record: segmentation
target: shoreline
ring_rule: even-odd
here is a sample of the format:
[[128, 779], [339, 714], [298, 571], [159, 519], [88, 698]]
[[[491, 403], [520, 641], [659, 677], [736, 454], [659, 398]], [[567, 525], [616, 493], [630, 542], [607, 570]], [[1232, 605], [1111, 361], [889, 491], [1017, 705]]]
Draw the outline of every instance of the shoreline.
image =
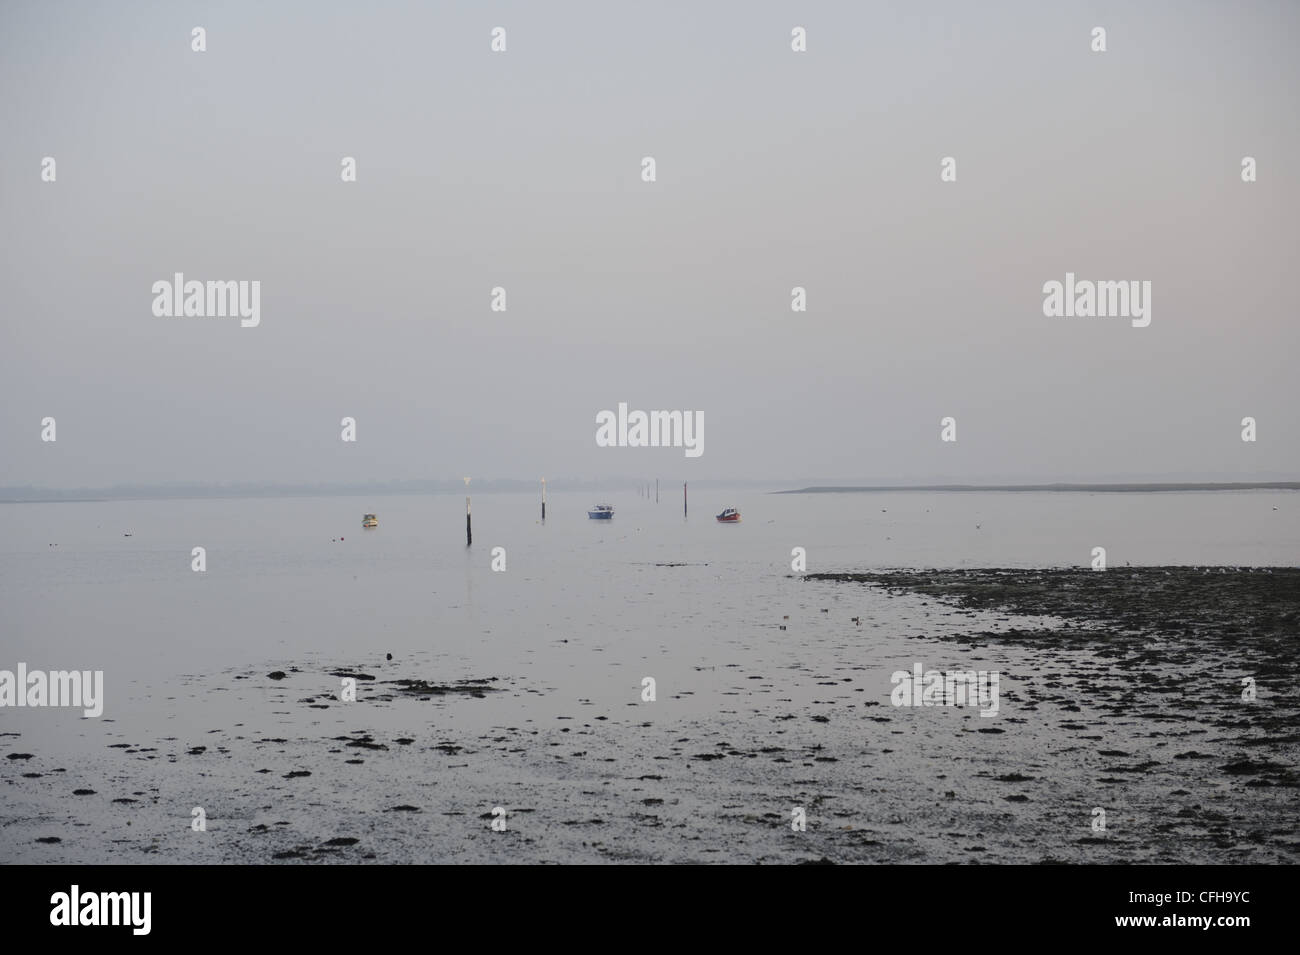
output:
[[[22, 486], [0, 487], [0, 504], [55, 503], [98, 503], [128, 501], [172, 501], [397, 496], [458, 496], [464, 493], [461, 485], [435, 481], [403, 482], [390, 484], [328, 485], [249, 485], [228, 487], [193, 485], [128, 485], [116, 487], [59, 489]], [[802, 494], [908, 492], [964, 493], [995, 492], [1153, 493], [1264, 490], [1287, 491], [1300, 490], [1300, 481], [1206, 482], [1157, 482], [994, 484], [986, 485], [940, 484], [858, 486], [811, 486], [797, 489], [763, 490], [781, 482], [742, 480], [699, 480], [691, 482], [698, 490], [752, 490], [768, 494]], [[636, 482], [611, 479], [584, 483], [571, 480], [550, 482], [552, 493], [607, 493], [613, 489], [626, 489]], [[533, 494], [536, 490], [534, 483], [510, 479], [481, 482], [475, 489], [478, 494]]]
[[1010, 485], [900, 485], [878, 486], [815, 486], [798, 489], [769, 492], [781, 494], [856, 493], [889, 492], [998, 492], [1153, 493], [1210, 491], [1277, 490], [1300, 490], [1300, 482], [1178, 482], [1172, 483], [1065, 483]]

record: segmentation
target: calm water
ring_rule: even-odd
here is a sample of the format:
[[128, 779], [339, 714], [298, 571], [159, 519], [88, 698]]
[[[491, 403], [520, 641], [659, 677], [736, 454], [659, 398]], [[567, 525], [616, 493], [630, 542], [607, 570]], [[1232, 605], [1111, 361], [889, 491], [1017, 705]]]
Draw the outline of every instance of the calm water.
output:
[[[687, 521], [679, 497], [664, 493], [658, 505], [632, 493], [608, 495], [617, 515], [609, 524], [586, 519], [587, 496], [551, 494], [545, 526], [534, 495], [479, 495], [475, 501], [475, 545], [464, 547], [464, 501], [458, 495], [0, 504], [1, 665], [104, 670], [110, 689], [108, 717], [153, 704], [123, 686], [236, 667], [291, 663], [306, 656], [361, 663], [431, 651], [468, 676], [499, 672], [557, 681], [584, 699], [622, 693], [635, 674], [618, 672], [650, 658], [685, 684], [695, 685], [721, 649], [782, 616], [801, 598], [800, 583], [790, 577], [791, 548], [805, 547], [810, 571], [903, 567], [1087, 565], [1093, 546], [1106, 546], [1109, 564], [1292, 565], [1300, 554], [1300, 497], [1288, 492], [1084, 493], [906, 493], [806, 495], [696, 491]], [[717, 525], [712, 515], [729, 504], [741, 508], [741, 525]], [[192, 547], [207, 548], [207, 572], [190, 570]], [[506, 550], [506, 572], [491, 571], [491, 551]], [[381, 526], [362, 531], [362, 512], [376, 511]], [[52, 721], [25, 719], [25, 731]], [[8, 722], [32, 714], [11, 710]]]
[[[474, 666], [536, 654], [563, 638], [594, 641], [609, 650], [654, 647], [674, 631], [693, 630], [701, 649], [785, 605], [799, 584], [789, 579], [792, 547], [805, 547], [810, 571], [893, 567], [1087, 565], [1094, 546], [1106, 546], [1109, 564], [1293, 565], [1300, 556], [1300, 496], [1286, 492], [1084, 493], [917, 493], [802, 495], [699, 491], [686, 521], [678, 497], [663, 495], [658, 506], [633, 494], [608, 495], [618, 512], [610, 524], [586, 519], [587, 496], [551, 494], [544, 527], [534, 495], [479, 495], [475, 502], [475, 546], [464, 547], [464, 500], [457, 496], [417, 496], [0, 504], [0, 589], [5, 659], [156, 677], [292, 657], [305, 651], [360, 658], [432, 648], [456, 651]], [[741, 525], [718, 525], [712, 515], [729, 504], [741, 508]], [[192, 547], [207, 548], [207, 572], [190, 570]], [[506, 572], [491, 571], [491, 550], [506, 548]], [[380, 527], [362, 531], [361, 512], [378, 512]], [[656, 563], [707, 565], [665, 569]]]
[[[618, 511], [612, 523], [587, 520], [588, 497], [553, 493], [544, 527], [533, 495], [479, 495], [474, 502], [475, 544], [464, 547], [464, 498], [400, 496], [0, 505], [0, 668], [104, 670], [104, 718], [86, 721], [76, 710], [6, 709], [1, 716], [10, 746], [38, 754], [29, 764], [0, 766], [15, 787], [7, 812], [24, 821], [0, 838], [0, 857], [25, 860], [117, 859], [123, 845], [166, 859], [204, 861], [262, 858], [240, 841], [205, 844], [185, 839], [191, 799], [220, 806], [229, 826], [259, 819], [259, 808], [311, 793], [311, 809], [293, 818], [295, 832], [326, 838], [399, 801], [429, 804], [433, 785], [448, 812], [478, 812], [500, 799], [537, 806], [536, 826], [590, 806], [592, 781], [613, 770], [631, 787], [600, 814], [626, 813], [681, 736], [788, 743], [892, 762], [869, 793], [854, 769], [838, 777], [818, 762], [817, 779], [896, 832], [901, 858], [947, 859], [911, 813], [918, 797], [957, 788], [945, 767], [977, 758], [996, 766], [1050, 764], [1071, 818], [1097, 782], [1053, 720], [1014, 708], [1053, 667], [1088, 668], [1092, 656], [1000, 646], [969, 652], [942, 637], [1011, 624], [1000, 614], [956, 612], [919, 597], [889, 597], [881, 589], [801, 581], [790, 573], [791, 548], [806, 547], [810, 572], [895, 567], [1088, 565], [1093, 546], [1106, 546], [1111, 569], [1130, 564], [1294, 565], [1300, 552], [1300, 497], [1288, 492], [1086, 493], [917, 493], [798, 495], [699, 491], [684, 521], [679, 497], [656, 504], [632, 494], [608, 496]], [[960, 730], [970, 715], [956, 710], [893, 714], [915, 742], [904, 748], [867, 718], [819, 725], [806, 714], [862, 712], [889, 699], [889, 674], [920, 659], [955, 668], [1002, 670], [1010, 736], [987, 736]], [[337, 704], [336, 666], [356, 666], [384, 680], [498, 677], [507, 691], [484, 699], [353, 707]], [[717, 806], [763, 800], [731, 791], [733, 766], [704, 777], [688, 756], [664, 794], [703, 829]], [[330, 740], [362, 731], [416, 738], [409, 755], [387, 753], [356, 777]], [[417, 860], [427, 839], [415, 820], [411, 832], [387, 821], [369, 831], [382, 859]], [[1033, 803], [1033, 825], [1005, 858], [1028, 858], [1063, 831]], [[293, 739], [274, 770], [310, 767], [314, 774], [303, 786], [267, 773], [263, 735]], [[506, 749], [472, 763], [428, 748], [437, 738]], [[584, 830], [537, 843], [559, 857], [590, 858]], [[795, 761], [788, 780], [772, 766], [752, 775], [753, 792], [800, 783], [809, 773]], [[654, 859], [665, 845], [630, 823], [628, 845]], [[1144, 798], [1155, 821], [1168, 795], [1150, 786], [1125, 798]], [[638, 700], [644, 675], [657, 679], [660, 701], [647, 711]], [[712, 515], [727, 505], [741, 508], [741, 525], [718, 525]], [[753, 852], [734, 842], [722, 858], [763, 858], [761, 836]], [[66, 837], [57, 855], [33, 837], [54, 831]], [[107, 800], [126, 793], [154, 801], [126, 809]], [[207, 548], [207, 572], [190, 570], [194, 546]], [[1002, 805], [973, 783], [968, 803]], [[1206, 798], [1238, 799], [1231, 790], [1207, 782]], [[493, 547], [506, 550], [506, 572], [491, 570]], [[303, 670], [278, 684], [264, 675], [297, 666]], [[376, 511], [381, 526], [362, 531], [361, 514]], [[469, 859], [491, 858], [492, 849], [476, 842]], [[68, 800], [77, 783], [100, 795]], [[16, 775], [32, 767], [46, 774], [33, 781]], [[451, 835], [440, 853], [462, 851]], [[111, 750], [126, 743], [160, 750]], [[1140, 733], [1112, 741], [1127, 748]]]

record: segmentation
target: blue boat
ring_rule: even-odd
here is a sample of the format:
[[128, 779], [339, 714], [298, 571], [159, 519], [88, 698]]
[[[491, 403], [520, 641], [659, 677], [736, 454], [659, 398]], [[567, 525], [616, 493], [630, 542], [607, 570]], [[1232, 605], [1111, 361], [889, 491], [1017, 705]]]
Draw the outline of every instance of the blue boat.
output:
[[612, 519], [614, 513], [614, 509], [612, 505], [604, 504], [598, 504], [591, 510], [589, 510], [588, 515], [590, 519], [601, 520], [607, 520]]

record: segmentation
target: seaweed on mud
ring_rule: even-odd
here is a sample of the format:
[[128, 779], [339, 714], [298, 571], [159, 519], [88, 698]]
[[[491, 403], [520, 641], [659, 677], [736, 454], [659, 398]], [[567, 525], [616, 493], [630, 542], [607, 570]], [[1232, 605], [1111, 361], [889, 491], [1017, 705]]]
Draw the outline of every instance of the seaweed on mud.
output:
[[395, 686], [400, 692], [419, 697], [443, 696], [460, 694], [476, 698], [483, 698], [487, 692], [499, 692], [502, 688], [489, 685], [498, 678], [477, 678], [456, 681], [449, 684], [438, 684], [423, 680], [407, 679], [384, 681], [388, 685]]

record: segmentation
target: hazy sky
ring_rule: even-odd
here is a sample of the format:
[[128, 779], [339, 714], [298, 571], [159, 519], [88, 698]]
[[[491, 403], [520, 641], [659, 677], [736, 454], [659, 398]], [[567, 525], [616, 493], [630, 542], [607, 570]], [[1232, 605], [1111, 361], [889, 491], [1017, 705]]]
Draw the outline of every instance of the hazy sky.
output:
[[[344, 481], [417, 478], [645, 475], [652, 478], [1067, 479], [1128, 476], [1239, 477], [1300, 474], [1297, 275], [1300, 5], [1293, 3], [626, 3], [4, 3], [0, 28], [0, 484], [67, 487], [178, 481]], [[705, 451], [596, 447], [596, 414], [623, 401], [634, 409], [703, 411]], [[1151, 320], [1044, 317], [1042, 285], [1070, 271], [1082, 279], [1151, 281]], [[188, 279], [261, 281], [261, 320], [154, 317], [152, 285], [180, 270]], [[958, 442], [941, 443], [939, 420], [956, 417]], [[791, 287], [807, 288], [808, 312], [791, 312]], [[1242, 417], [1258, 419], [1258, 442], [1240, 441]], [[356, 157], [358, 182], [341, 182], [341, 157]], [[1241, 182], [1241, 157], [1256, 157], [1258, 182]], [[1106, 27], [1108, 52], [1090, 51], [1092, 27]], [[343, 416], [357, 419], [357, 443], [339, 440]], [[957, 182], [939, 181], [943, 156], [956, 157]], [[507, 312], [489, 310], [492, 287], [507, 289]], [[807, 53], [791, 51], [792, 27], [807, 28]], [[507, 29], [507, 52], [490, 51], [492, 27]], [[57, 442], [40, 441], [43, 417], [57, 418]], [[641, 157], [656, 158], [657, 182], [641, 181]], [[191, 51], [192, 27], [207, 29], [207, 52]], [[57, 181], [40, 180], [44, 156], [56, 158]]]

